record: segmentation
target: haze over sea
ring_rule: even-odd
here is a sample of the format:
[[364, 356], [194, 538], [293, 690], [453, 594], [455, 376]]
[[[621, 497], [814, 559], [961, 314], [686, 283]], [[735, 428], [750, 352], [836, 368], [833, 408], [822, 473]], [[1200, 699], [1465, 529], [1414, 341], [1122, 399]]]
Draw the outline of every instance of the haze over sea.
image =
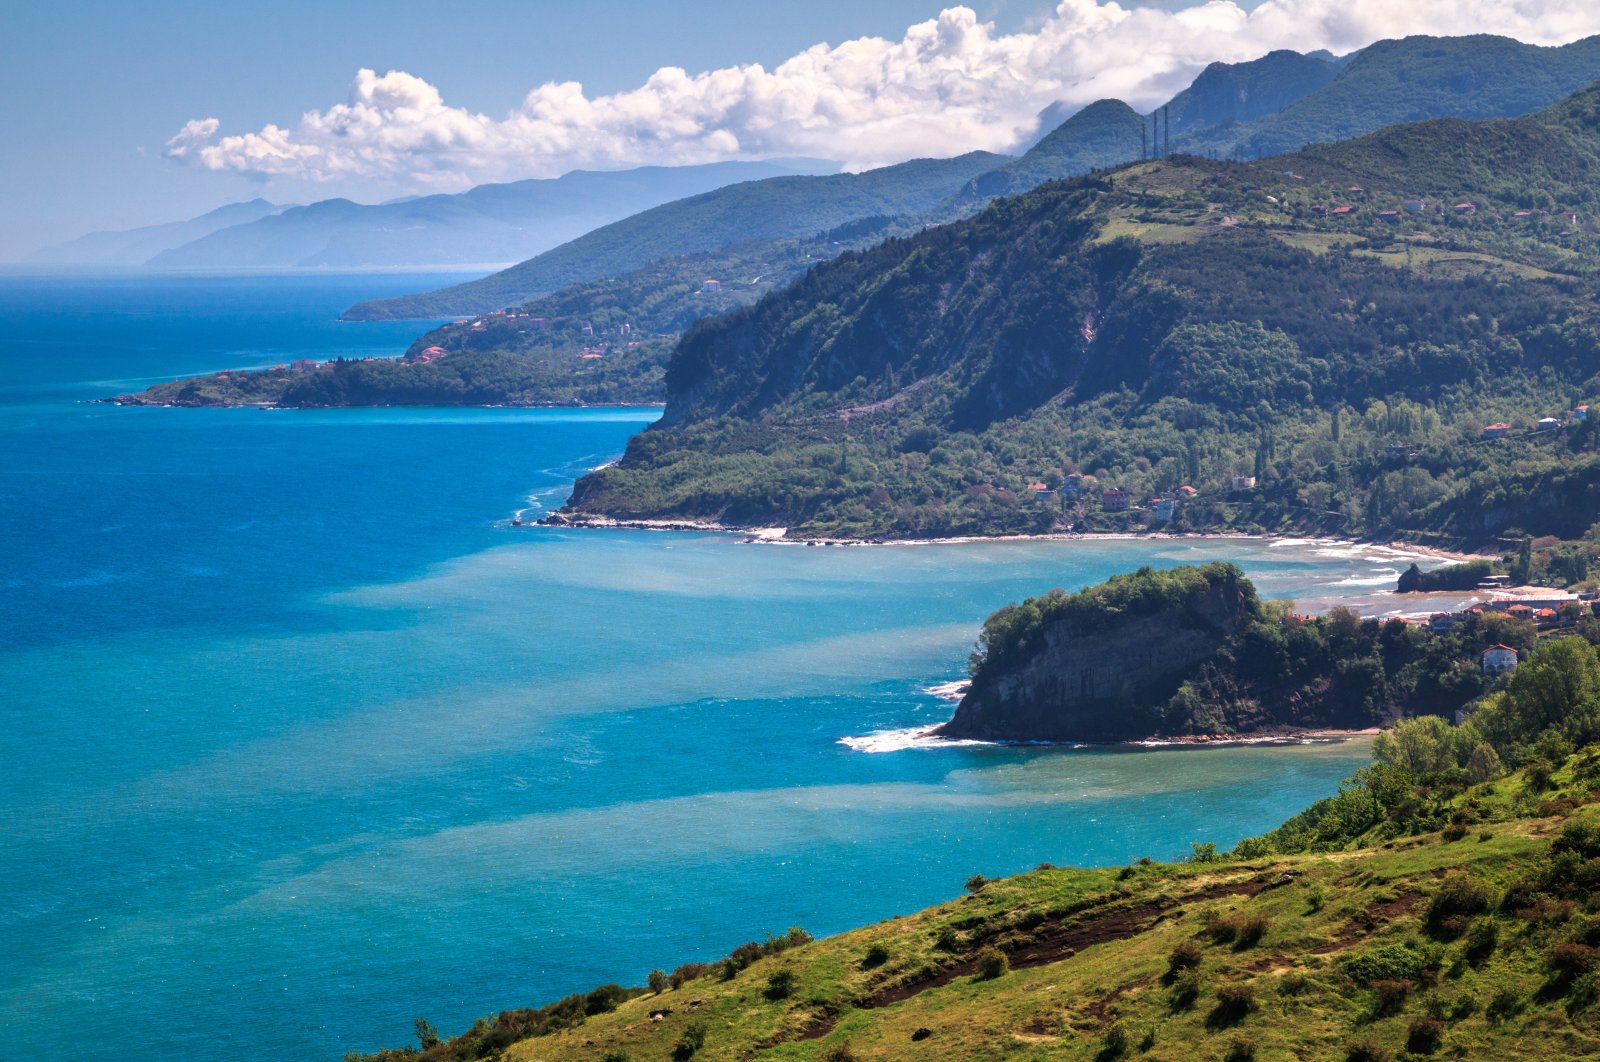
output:
[[1144, 752], [971, 746], [861, 753], [839, 739], [930, 724], [950, 712], [925, 687], [958, 677], [982, 617], [1011, 599], [1145, 565], [1235, 559], [1269, 596], [1324, 599], [1392, 580], [1394, 556], [1356, 547], [1214, 541], [1030, 542], [838, 549], [750, 546], [722, 536], [510, 527], [514, 511], [558, 505], [577, 473], [616, 456], [655, 410], [344, 410], [319, 412], [123, 409], [84, 401], [202, 370], [401, 351], [419, 323], [337, 324], [337, 311], [356, 300], [439, 286], [444, 276], [0, 278], [0, 690], [6, 769], [0, 776], [0, 1016], [8, 1057], [102, 1059], [337, 1059], [346, 1049], [405, 1044], [417, 1015], [455, 1033], [479, 1015], [722, 954], [744, 940], [796, 924], [826, 934], [949, 898], [969, 874], [1183, 855], [1197, 839], [1227, 845], [1299, 811], [1366, 758], [1366, 745]]

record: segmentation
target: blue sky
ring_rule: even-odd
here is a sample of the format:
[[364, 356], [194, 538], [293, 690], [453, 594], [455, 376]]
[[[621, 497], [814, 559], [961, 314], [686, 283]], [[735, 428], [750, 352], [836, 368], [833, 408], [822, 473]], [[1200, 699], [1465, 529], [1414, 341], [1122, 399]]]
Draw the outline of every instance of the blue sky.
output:
[[362, 201], [591, 168], [795, 155], [835, 158], [853, 168], [975, 149], [1006, 151], [1032, 130], [1036, 113], [1054, 101], [1078, 106], [1109, 95], [1145, 108], [1167, 99], [1211, 60], [1243, 61], [1279, 47], [1349, 51], [1381, 37], [1420, 32], [1487, 30], [1549, 44], [1600, 31], [1600, 7], [1581, 0], [1250, 0], [1241, 4], [1179, 0], [1118, 6], [1110, 0], [979, 0], [943, 13], [937, 0], [678, 0], [674, 3], [375, 0], [339, 3], [286, 0], [267, 6], [147, 0], [18, 0], [0, 7], [0, 94], [0, 261], [87, 231], [172, 220], [255, 195], [292, 203], [343, 195]]
[[[160, 157], [163, 143], [192, 117], [215, 115], [232, 128], [253, 129], [341, 99], [358, 67], [407, 70], [442, 87], [455, 104], [497, 115], [513, 107], [539, 81], [576, 79], [593, 91], [615, 91], [638, 83], [661, 65], [676, 64], [695, 71], [751, 61], [773, 64], [814, 43], [870, 34], [899, 37], [908, 25], [935, 15], [940, 5], [919, 0], [806, 0], [802, 3], [718, 0], [649, 4], [604, 0], [435, 3], [416, 0], [344, 3], [281, 0], [270, 5], [114, 0], [17, 0], [0, 6], [0, 39], [6, 41], [0, 75], [0, 221], [0, 261], [18, 250], [95, 229], [167, 221], [262, 192], [248, 179], [192, 171]], [[978, 8], [1008, 27], [1047, 4], [1011, 4]], [[295, 200], [363, 190], [353, 187], [273, 189]]]

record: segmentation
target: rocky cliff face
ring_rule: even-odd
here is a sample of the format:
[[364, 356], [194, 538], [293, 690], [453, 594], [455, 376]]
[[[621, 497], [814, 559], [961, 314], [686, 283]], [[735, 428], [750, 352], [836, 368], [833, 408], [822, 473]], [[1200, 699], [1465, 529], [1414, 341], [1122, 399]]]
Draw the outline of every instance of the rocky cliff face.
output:
[[1252, 617], [1253, 594], [1236, 572], [1177, 603], [1147, 616], [1123, 620], [1106, 631], [1073, 619], [1047, 620], [1039, 647], [1021, 660], [980, 668], [952, 720], [939, 730], [944, 736], [985, 740], [1020, 741], [1115, 741], [1148, 737], [1160, 731], [1163, 707], [1182, 684]]

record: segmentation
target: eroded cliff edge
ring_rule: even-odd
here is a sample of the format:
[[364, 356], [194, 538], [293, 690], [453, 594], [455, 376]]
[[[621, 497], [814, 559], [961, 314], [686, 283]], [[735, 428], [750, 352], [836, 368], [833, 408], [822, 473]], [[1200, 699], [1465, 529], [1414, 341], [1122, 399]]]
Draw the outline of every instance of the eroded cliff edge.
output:
[[1471, 615], [1437, 633], [1395, 620], [1364, 619], [1340, 608], [1322, 617], [1300, 616], [1286, 602], [1260, 602], [1250, 581], [1233, 565], [1220, 563], [1158, 571], [1146, 568], [1072, 594], [1059, 590], [999, 610], [986, 621], [971, 661], [972, 683], [951, 721], [937, 731], [944, 736], [998, 741], [1105, 742], [1198, 735], [1223, 736], [1382, 726], [1409, 714], [1450, 716], [1494, 682], [1478, 667], [1478, 655], [1489, 644], [1531, 648], [1537, 636], [1531, 624], [1502, 614]]
[[972, 684], [951, 721], [940, 730], [945, 736], [988, 740], [1111, 741], [1145, 737], [1163, 730], [1165, 705], [1191, 675], [1262, 611], [1253, 587], [1234, 565], [1217, 564], [1160, 572], [1144, 569], [1071, 596], [1058, 590], [997, 612], [986, 622], [973, 663]]

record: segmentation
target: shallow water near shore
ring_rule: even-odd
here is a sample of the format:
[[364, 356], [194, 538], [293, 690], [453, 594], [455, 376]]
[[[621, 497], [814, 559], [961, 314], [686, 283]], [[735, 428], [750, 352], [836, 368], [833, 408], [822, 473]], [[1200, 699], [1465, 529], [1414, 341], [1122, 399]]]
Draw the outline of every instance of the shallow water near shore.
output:
[[306, 356], [398, 352], [419, 324], [338, 325], [332, 318], [350, 301], [429, 285], [397, 277], [0, 281], [0, 326], [15, 342], [0, 355], [0, 646], [7, 770], [1, 777], [0, 1018], [12, 1057], [56, 1057], [65, 1037], [77, 1059], [246, 1058], [336, 1059], [346, 1050], [406, 1044], [419, 1014], [452, 1033], [481, 1015], [726, 952], [741, 941], [797, 924], [821, 935], [949, 898], [969, 874], [1183, 855], [1194, 840], [1230, 845], [1327, 794], [1368, 755], [1368, 743], [1156, 751], [963, 746], [860, 753], [839, 739], [934, 724], [951, 711], [928, 687], [959, 678], [979, 622], [997, 606], [1053, 586], [1079, 587], [1132, 567], [1233, 559], [1271, 596], [1330, 602], [1374, 590], [1400, 559], [1374, 547], [1233, 540], [1039, 541], [849, 549], [779, 549], [738, 543], [737, 536], [511, 527], [513, 512], [557, 505], [577, 473], [614, 457], [655, 410], [383, 410], [292, 412], [120, 409], [83, 402], [171, 375]]

